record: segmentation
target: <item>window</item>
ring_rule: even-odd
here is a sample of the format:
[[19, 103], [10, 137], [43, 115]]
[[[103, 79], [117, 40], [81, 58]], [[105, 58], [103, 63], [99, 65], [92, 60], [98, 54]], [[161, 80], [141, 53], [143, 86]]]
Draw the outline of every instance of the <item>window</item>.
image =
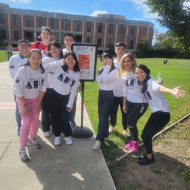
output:
[[4, 39], [2, 40], [6, 39], [6, 36], [5, 29], [0, 29], [0, 38]]
[[18, 24], [17, 19], [17, 15], [15, 14], [13, 14], [13, 25], [17, 25]]
[[135, 26], [131, 26], [131, 31], [130, 35], [133, 36], [134, 36]]
[[80, 21], [76, 21], [75, 24], [75, 31], [80, 31]]
[[19, 40], [18, 31], [16, 30], [14, 30], [14, 40], [17, 41]]
[[114, 26], [115, 25], [111, 24], [109, 26], [109, 34], [113, 34], [113, 30]]
[[133, 40], [131, 40], [129, 45], [129, 49], [133, 49]]
[[51, 27], [52, 29], [56, 29], [56, 19], [55, 18], [51, 18]]
[[27, 27], [31, 27], [31, 16], [26, 16], [26, 25]]
[[4, 13], [0, 13], [0, 24], [5, 24]]
[[98, 28], [98, 33], [102, 33], [102, 23], [99, 23]]
[[98, 44], [97, 42], [99, 48], [100, 46], [101, 48], [101, 38], [98, 38]]
[[43, 17], [39, 17], [39, 28], [43, 27], [44, 25], [44, 18]]
[[64, 20], [64, 30], [68, 30], [68, 20]]
[[124, 33], [124, 25], [120, 25], [120, 35], [123, 35]]
[[90, 37], [87, 37], [86, 40], [87, 43], [90, 43]]
[[87, 22], [87, 32], [91, 32], [91, 22]]

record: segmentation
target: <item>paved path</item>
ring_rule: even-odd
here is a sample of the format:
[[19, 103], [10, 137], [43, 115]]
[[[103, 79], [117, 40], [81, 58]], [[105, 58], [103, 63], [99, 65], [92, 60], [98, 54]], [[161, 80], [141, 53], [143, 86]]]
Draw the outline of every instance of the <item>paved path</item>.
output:
[[[18, 155], [19, 149], [19, 138], [16, 134], [16, 124], [14, 114], [14, 104], [12, 92], [12, 80], [9, 75], [7, 62], [4, 62], [0, 64], [0, 131], [0, 189], [5, 190], [81, 190], [116, 190], [115, 186], [102, 154], [101, 150], [96, 151], [92, 149], [92, 147], [95, 141], [95, 136], [87, 139], [79, 139], [73, 138], [73, 145], [67, 146], [64, 141], [62, 136], [62, 146], [54, 146], [54, 139], [53, 135], [49, 138], [44, 137], [40, 127], [36, 138], [41, 143], [41, 149], [35, 150], [28, 146], [28, 152], [31, 160], [25, 163], [21, 162]], [[93, 130], [86, 110], [84, 110], [84, 126], [86, 126]], [[77, 124], [80, 124], [80, 95], [78, 98], [78, 107], [76, 117]]]

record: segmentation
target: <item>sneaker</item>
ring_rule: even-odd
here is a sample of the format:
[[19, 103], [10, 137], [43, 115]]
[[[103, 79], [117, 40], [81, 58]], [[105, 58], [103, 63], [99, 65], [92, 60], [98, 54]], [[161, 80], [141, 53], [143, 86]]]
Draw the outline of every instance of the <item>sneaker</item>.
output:
[[100, 149], [101, 145], [101, 142], [98, 140], [96, 140], [95, 145], [94, 143], [93, 149], [96, 150]]
[[127, 129], [123, 129], [124, 136], [126, 137], [130, 137], [130, 134]]
[[76, 124], [74, 120], [73, 120], [69, 122], [71, 127], [76, 127]]
[[72, 143], [72, 139], [69, 137], [65, 137], [64, 139], [67, 145], [71, 145]]
[[104, 137], [104, 141], [109, 141], [109, 138], [108, 137]]
[[154, 163], [154, 157], [152, 154], [152, 159], [149, 159], [146, 154], [143, 158], [144, 159], [138, 160], [138, 164], [141, 165], [147, 165], [153, 163]]
[[54, 144], [57, 146], [61, 145], [61, 141], [60, 136], [56, 137], [55, 136]]
[[111, 126], [110, 125], [109, 130], [110, 133], [115, 132], [115, 130], [113, 126]]
[[138, 139], [137, 141], [133, 141], [133, 145], [131, 150], [133, 151], [131, 152], [138, 152], [139, 148], [139, 145], [140, 141]]
[[20, 150], [19, 153], [20, 160], [23, 162], [25, 162], [29, 160], [29, 156], [28, 158], [25, 147], [24, 149]]
[[44, 137], [48, 138], [48, 136], [49, 138], [51, 134], [50, 131], [46, 131], [48, 132], [44, 132]]
[[140, 155], [138, 156], [138, 160], [144, 159], [145, 156], [146, 158], [147, 154], [143, 154], [145, 155]]
[[17, 130], [17, 135], [20, 136], [20, 131]]
[[39, 149], [40, 147], [40, 145], [35, 139], [31, 141], [29, 138], [28, 143], [28, 145], [30, 145], [35, 149]]
[[125, 149], [130, 150], [132, 148], [133, 144], [134, 141], [132, 140], [130, 141], [126, 144]]

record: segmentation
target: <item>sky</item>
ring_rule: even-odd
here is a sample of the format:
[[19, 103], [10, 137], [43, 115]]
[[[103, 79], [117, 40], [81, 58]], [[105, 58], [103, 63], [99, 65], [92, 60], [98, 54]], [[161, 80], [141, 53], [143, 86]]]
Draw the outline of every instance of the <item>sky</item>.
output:
[[90, 16], [97, 16], [97, 14], [113, 14], [125, 16], [127, 20], [131, 20], [148, 21], [154, 24], [154, 30], [155, 30], [159, 33], [164, 33], [169, 29], [161, 27], [158, 23], [157, 24], [155, 18], [159, 18], [157, 14], [148, 14], [149, 10], [147, 6], [143, 5], [144, 0], [53, 0], [0, 0], [0, 3], [8, 4], [10, 8], [15, 8], [24, 9], [53, 12], [69, 14], [83, 15]]

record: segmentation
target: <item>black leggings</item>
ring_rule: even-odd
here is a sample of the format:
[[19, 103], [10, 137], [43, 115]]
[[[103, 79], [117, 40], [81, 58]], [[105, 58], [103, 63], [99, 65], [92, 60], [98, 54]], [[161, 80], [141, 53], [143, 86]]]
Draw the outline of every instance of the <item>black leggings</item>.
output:
[[138, 121], [141, 117], [146, 111], [148, 107], [148, 103], [144, 103], [143, 106], [144, 108], [142, 112], [140, 114], [140, 112], [142, 108], [142, 103], [134, 103], [127, 101], [127, 117], [128, 115], [127, 124], [128, 126], [132, 126], [132, 128], [129, 128], [130, 130], [131, 135], [133, 140], [136, 141], [138, 140], [138, 132], [137, 125], [136, 127]]
[[69, 96], [70, 95], [62, 95], [58, 93], [54, 90], [52, 89], [50, 89], [46, 92], [49, 93], [48, 106], [50, 114], [51, 121], [53, 128], [52, 132], [56, 137], [61, 135], [62, 131], [66, 138], [72, 134], [72, 131], [69, 122], [70, 113], [66, 110], [68, 102]]
[[152, 113], [146, 124], [144, 128], [141, 136], [146, 150], [148, 155], [152, 153], [152, 137], [163, 129], [166, 124], [170, 121], [170, 113], [164, 112], [154, 112], [156, 113]]

